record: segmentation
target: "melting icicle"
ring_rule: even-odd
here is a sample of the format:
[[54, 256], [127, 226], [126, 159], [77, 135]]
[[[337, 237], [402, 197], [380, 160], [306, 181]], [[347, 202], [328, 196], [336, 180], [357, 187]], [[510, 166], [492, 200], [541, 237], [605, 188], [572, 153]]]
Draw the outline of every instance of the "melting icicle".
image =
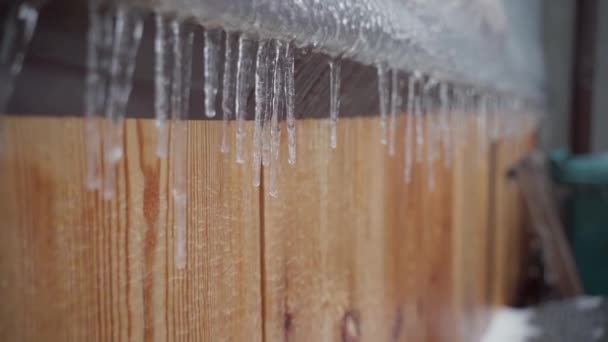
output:
[[253, 143], [252, 163], [253, 175], [253, 183], [256, 187], [260, 186], [261, 178], [262, 150], [263, 146], [263, 131], [264, 117], [267, 101], [268, 103], [267, 90], [269, 85], [268, 78], [268, 64], [270, 45], [268, 41], [259, 41], [256, 56], [255, 89], [255, 109]]
[[205, 112], [206, 116], [211, 118], [216, 116], [216, 103], [219, 81], [219, 72], [220, 52], [221, 30], [217, 29], [213, 29], [204, 31], [204, 93], [205, 97], [204, 102]]
[[221, 147], [221, 152], [226, 153], [229, 151], [228, 135], [229, 127], [229, 120], [234, 116], [235, 96], [235, 78], [237, 76], [233, 67], [234, 55], [234, 51], [233, 46], [235, 39], [239, 39], [237, 33], [226, 32], [225, 40], [224, 71], [223, 75], [222, 104], [223, 125]]
[[0, 156], [1, 158], [4, 144], [4, 131], [2, 115], [6, 112], [6, 108], [13, 91], [15, 79], [21, 71], [24, 58], [35, 29], [38, 17], [38, 9], [35, 5], [28, 2], [20, 2], [11, 9], [7, 19], [4, 24], [4, 30], [0, 47], [0, 79], [5, 80], [0, 83]]
[[25, 1], [17, 4], [11, 9], [7, 19], [4, 23], [4, 30], [0, 47], [0, 78], [7, 80], [0, 85], [0, 114], [6, 112], [6, 107], [13, 91], [14, 83], [16, 77], [21, 71], [25, 55], [37, 24], [38, 14], [38, 9], [35, 4]]
[[158, 135], [158, 139], [156, 152], [158, 157], [165, 158], [167, 155], [168, 138], [166, 121], [169, 115], [169, 98], [171, 91], [170, 58], [171, 46], [172, 42], [170, 33], [168, 29], [169, 20], [156, 13], [155, 18], [156, 32], [154, 48], [155, 52], [155, 108], [156, 124]]
[[102, 72], [102, 62], [106, 51], [104, 51], [104, 19], [97, 3], [91, 1], [89, 9], [89, 26], [87, 38], [87, 66], [86, 83], [85, 106], [85, 129], [86, 171], [85, 186], [90, 190], [98, 189], [101, 185], [101, 167], [100, 163], [101, 149], [101, 140], [100, 121], [98, 117], [103, 111], [105, 96], [106, 79]]
[[295, 102], [295, 98], [294, 51], [293, 43], [289, 43], [286, 48], [286, 54], [285, 89], [285, 99], [288, 142], [288, 163], [293, 166], [296, 162], [296, 133]]
[[278, 189], [277, 184], [279, 161], [280, 127], [280, 118], [284, 87], [283, 83], [284, 79], [284, 61], [283, 48], [284, 44], [280, 41], [275, 41], [275, 53], [273, 77], [272, 113], [270, 125], [270, 158], [271, 156], [269, 175], [269, 195], [273, 197], [278, 197]]
[[439, 86], [440, 114], [439, 112], [441, 123], [440, 121], [441, 133], [441, 141], [443, 145], [443, 164], [445, 168], [451, 168], [452, 159], [452, 147], [450, 113], [450, 108], [448, 90], [448, 83], [442, 82]]
[[337, 146], [337, 128], [340, 105], [340, 94], [341, 72], [341, 61], [338, 59], [332, 59], [329, 64], [330, 70], [330, 130], [331, 128], [330, 137], [330, 145], [334, 150]]
[[413, 123], [415, 106], [417, 75], [410, 75], [408, 79], [407, 111], [406, 115], [406, 130], [404, 136], [404, 179], [406, 184], [411, 183], [412, 167], [413, 142], [412, 144], [413, 136]]
[[187, 147], [187, 121], [189, 109], [189, 98], [191, 82], [192, 48], [193, 32], [185, 30], [176, 19], [171, 22], [173, 62], [173, 69], [171, 93], [172, 132], [171, 137], [173, 175], [172, 192], [174, 208], [175, 243], [175, 264], [177, 268], [185, 268], [187, 256], [186, 243], [187, 221]]
[[389, 106], [389, 83], [387, 75], [388, 72], [386, 67], [382, 64], [377, 64], [378, 84], [378, 92], [379, 96], [380, 116], [381, 140], [381, 144], [387, 144], [387, 114]]
[[281, 50], [276, 47], [281, 43], [278, 41], [273, 41], [269, 49], [269, 58], [268, 56], [269, 64], [266, 75], [267, 81], [267, 85], [265, 91], [266, 92], [265, 97], [267, 99], [265, 102], [263, 125], [262, 154], [262, 164], [266, 167], [270, 167], [271, 155], [271, 142], [272, 138], [271, 125], [274, 97], [277, 95], [274, 91], [274, 76], [277, 65], [276, 64], [280, 57], [276, 55], [276, 51]]
[[236, 87], [236, 118], [237, 122], [236, 133], [236, 162], [241, 164], [244, 163], [243, 152], [243, 143], [245, 136], [245, 123], [247, 112], [247, 99], [251, 89], [254, 64], [254, 60], [252, 55], [254, 46], [254, 42], [243, 34], [239, 38], [238, 51]]
[[435, 79], [429, 78], [424, 86], [423, 99], [426, 122], [426, 148], [427, 174], [428, 188], [430, 192], [433, 192], [435, 187], [434, 162], [436, 160], [435, 149], [436, 137], [435, 130], [436, 126], [434, 121], [435, 115], [430, 91], [436, 84]]
[[111, 56], [109, 90], [106, 107], [106, 116], [108, 123], [104, 144], [105, 162], [104, 195], [106, 199], [112, 198], [115, 192], [116, 180], [116, 167], [123, 154], [123, 129], [125, 112], [131, 90], [133, 74], [138, 46], [141, 39], [143, 27], [143, 19], [140, 14], [120, 5], [115, 12], [112, 49]]
[[485, 96], [480, 96], [478, 100], [477, 126], [478, 142], [477, 142], [479, 150], [479, 156], [483, 155], [487, 150], [487, 101]]
[[397, 70], [392, 70], [391, 89], [391, 107], [389, 129], [389, 155], [394, 156], [395, 152], [397, 117], [398, 112], [402, 104], [401, 94], [399, 84], [399, 74]]
[[416, 139], [416, 163], [421, 163], [422, 159], [424, 143], [423, 122], [423, 117], [422, 98], [425, 94], [416, 94], [414, 98], [414, 107], [415, 127], [416, 133], [415, 131]]

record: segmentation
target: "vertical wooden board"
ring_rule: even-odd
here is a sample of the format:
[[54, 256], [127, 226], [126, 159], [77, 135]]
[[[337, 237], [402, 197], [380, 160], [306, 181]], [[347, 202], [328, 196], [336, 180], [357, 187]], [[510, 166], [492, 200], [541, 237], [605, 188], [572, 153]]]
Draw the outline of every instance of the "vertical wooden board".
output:
[[[327, 121], [300, 121], [298, 125], [298, 163], [294, 169], [283, 162], [280, 166], [279, 199], [264, 195], [265, 277], [265, 319], [267, 340], [339, 340], [343, 338], [355, 338], [365, 340], [389, 335], [385, 318], [384, 231], [384, 155], [377, 130], [373, 125], [378, 121], [342, 119], [339, 125], [338, 148], [332, 151], [329, 145], [329, 126]], [[265, 169], [265, 185], [269, 182], [267, 169]]]
[[232, 167], [218, 151], [220, 122], [189, 123], [190, 146], [201, 144], [200, 148], [189, 149], [189, 181], [188, 262], [185, 270], [174, 269], [173, 218], [170, 190], [171, 163], [155, 156], [156, 134], [152, 120], [127, 120], [125, 124], [124, 157], [117, 167], [116, 195], [111, 201], [103, 200], [98, 192], [86, 191], [83, 186], [84, 166], [82, 119], [5, 118], [8, 145], [2, 163], [0, 210], [3, 233], [0, 269], [3, 275], [2, 300], [10, 305], [2, 306], [0, 332], [1, 340], [46, 341], [81, 341], [87, 339], [106, 341], [214, 340], [220, 338], [255, 341], [261, 339], [261, 309], [258, 193], [243, 176], [250, 173], [250, 166]]

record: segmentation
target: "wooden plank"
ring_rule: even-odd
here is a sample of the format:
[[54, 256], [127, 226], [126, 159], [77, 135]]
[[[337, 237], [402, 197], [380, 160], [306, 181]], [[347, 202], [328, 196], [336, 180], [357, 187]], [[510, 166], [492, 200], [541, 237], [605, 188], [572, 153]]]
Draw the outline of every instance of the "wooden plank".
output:
[[[469, 116], [454, 128], [457, 139], [451, 168], [443, 167], [443, 152], [430, 165], [425, 158], [414, 164], [412, 183], [406, 184], [403, 177], [404, 148], [400, 137], [394, 157], [381, 144], [378, 117], [344, 118], [339, 123], [338, 149], [329, 148], [329, 123], [324, 120], [298, 120], [298, 165], [287, 165], [286, 134], [282, 132], [278, 183], [279, 199], [267, 195], [269, 179], [266, 167], [261, 189], [253, 188], [250, 154], [242, 165], [235, 164], [233, 149], [226, 155], [220, 153], [221, 121], [193, 121], [188, 123], [188, 198], [187, 265], [185, 271], [174, 268], [174, 216], [171, 196], [172, 162], [155, 157], [156, 135], [153, 120], [128, 119], [125, 128], [125, 158], [118, 167], [117, 197], [110, 202], [83, 188], [84, 160], [82, 118], [15, 117], [4, 119], [8, 142], [0, 172], [0, 225], [4, 228], [0, 248], [1, 287], [0, 339], [26, 341], [79, 341], [86, 340], [181, 341], [240, 340], [295, 341], [325, 340], [360, 341], [468, 341], [480, 334], [492, 304], [509, 302], [520, 265], [512, 265], [522, 252], [516, 248], [521, 228], [520, 199], [498, 175], [528, 150], [532, 127], [523, 127], [519, 136], [496, 142], [496, 148], [479, 149], [476, 117]], [[400, 115], [396, 132], [405, 131], [405, 116]], [[435, 189], [429, 192], [429, 172], [433, 170]], [[251, 137], [252, 122], [247, 122], [247, 137]], [[230, 137], [234, 137], [234, 124], [229, 125]], [[430, 148], [425, 135], [423, 149]]]
[[118, 167], [117, 196], [111, 201], [102, 200], [98, 193], [85, 191], [82, 185], [84, 174], [84, 152], [82, 146], [82, 121], [78, 119], [23, 118], [5, 120], [8, 143], [0, 179], [0, 215], [4, 234], [1, 244], [0, 270], [3, 277], [2, 300], [9, 304], [0, 309], [0, 341], [54, 341], [113, 340], [155, 341], [206, 340], [218, 338], [255, 341], [261, 339], [261, 305], [259, 261], [260, 223], [257, 193], [245, 175], [251, 174], [250, 164], [232, 168], [233, 155], [224, 156], [219, 152], [220, 122], [199, 122], [189, 125], [189, 143], [188, 162], [189, 175], [188, 262], [185, 270], [175, 269], [173, 261], [173, 217], [170, 196], [170, 163], [155, 157], [156, 134], [153, 120], [128, 120], [125, 129], [125, 157]]

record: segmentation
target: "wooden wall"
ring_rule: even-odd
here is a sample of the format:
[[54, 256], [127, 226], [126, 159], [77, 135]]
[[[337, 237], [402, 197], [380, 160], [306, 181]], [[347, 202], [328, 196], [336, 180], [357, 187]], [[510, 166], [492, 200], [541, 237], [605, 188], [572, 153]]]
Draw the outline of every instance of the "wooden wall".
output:
[[[426, 158], [414, 166], [413, 181], [406, 185], [403, 178], [404, 152], [400, 133], [395, 157], [390, 157], [381, 142], [378, 117], [341, 119], [337, 151], [329, 148], [329, 123], [324, 120], [298, 120], [298, 160], [295, 168], [287, 164], [286, 135], [283, 130], [278, 199], [266, 195], [267, 171], [261, 189], [252, 186], [251, 163], [235, 164], [233, 149], [226, 155], [220, 153], [221, 121], [191, 121], [188, 128], [188, 194], [187, 267], [181, 271], [173, 265], [173, 205], [170, 194], [171, 161], [155, 157], [156, 134], [153, 120], [127, 119], [125, 126], [125, 157], [118, 167], [117, 195], [110, 202], [83, 188], [85, 158], [82, 118], [3, 118], [5, 133], [0, 172], [0, 341], [467, 341], [475, 340], [494, 306], [510, 302], [514, 296], [521, 268], [522, 208], [516, 188], [505, 179], [506, 169], [532, 146], [533, 125], [523, 125], [516, 136], [480, 147], [473, 117], [453, 129], [456, 136], [452, 167], [444, 167], [441, 152], [432, 167], [436, 189], [430, 192]], [[398, 133], [404, 130], [404, 116], [399, 117]]]

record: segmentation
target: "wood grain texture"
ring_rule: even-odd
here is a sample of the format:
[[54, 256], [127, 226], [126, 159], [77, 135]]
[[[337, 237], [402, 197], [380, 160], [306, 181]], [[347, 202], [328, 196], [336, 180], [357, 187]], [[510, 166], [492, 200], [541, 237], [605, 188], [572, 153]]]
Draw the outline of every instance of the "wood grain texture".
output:
[[[533, 145], [534, 124], [521, 125], [517, 136], [486, 143], [476, 133], [477, 123], [472, 115], [454, 128], [453, 165], [445, 167], [442, 148], [425, 137], [424, 150], [437, 151], [437, 159], [414, 163], [412, 183], [403, 181], [404, 147], [399, 137], [395, 156], [389, 156], [386, 146], [381, 145], [378, 117], [345, 118], [339, 122], [338, 149], [329, 148], [329, 123], [325, 120], [298, 120], [298, 160], [295, 166], [287, 165], [286, 132], [282, 131], [278, 185], [279, 198], [267, 195], [268, 173], [265, 169], [262, 188], [253, 188], [250, 155], [241, 166], [234, 163], [233, 147], [228, 154], [220, 153], [221, 121], [190, 121], [188, 125], [188, 193], [187, 266], [183, 271], [174, 267], [174, 219], [171, 192], [172, 162], [155, 157], [156, 133], [152, 120], [130, 119], [125, 124], [125, 158], [118, 165], [117, 197], [108, 202], [100, 194], [83, 189], [84, 159], [82, 118], [5, 117], [6, 143], [0, 164], [0, 291], [0, 341], [360, 341], [470, 341], [480, 334], [493, 306], [512, 301], [521, 269], [522, 210], [519, 195], [505, 178], [506, 170]], [[397, 132], [405, 131], [405, 116], [399, 116]], [[247, 122], [247, 138], [251, 137], [252, 123]]]

